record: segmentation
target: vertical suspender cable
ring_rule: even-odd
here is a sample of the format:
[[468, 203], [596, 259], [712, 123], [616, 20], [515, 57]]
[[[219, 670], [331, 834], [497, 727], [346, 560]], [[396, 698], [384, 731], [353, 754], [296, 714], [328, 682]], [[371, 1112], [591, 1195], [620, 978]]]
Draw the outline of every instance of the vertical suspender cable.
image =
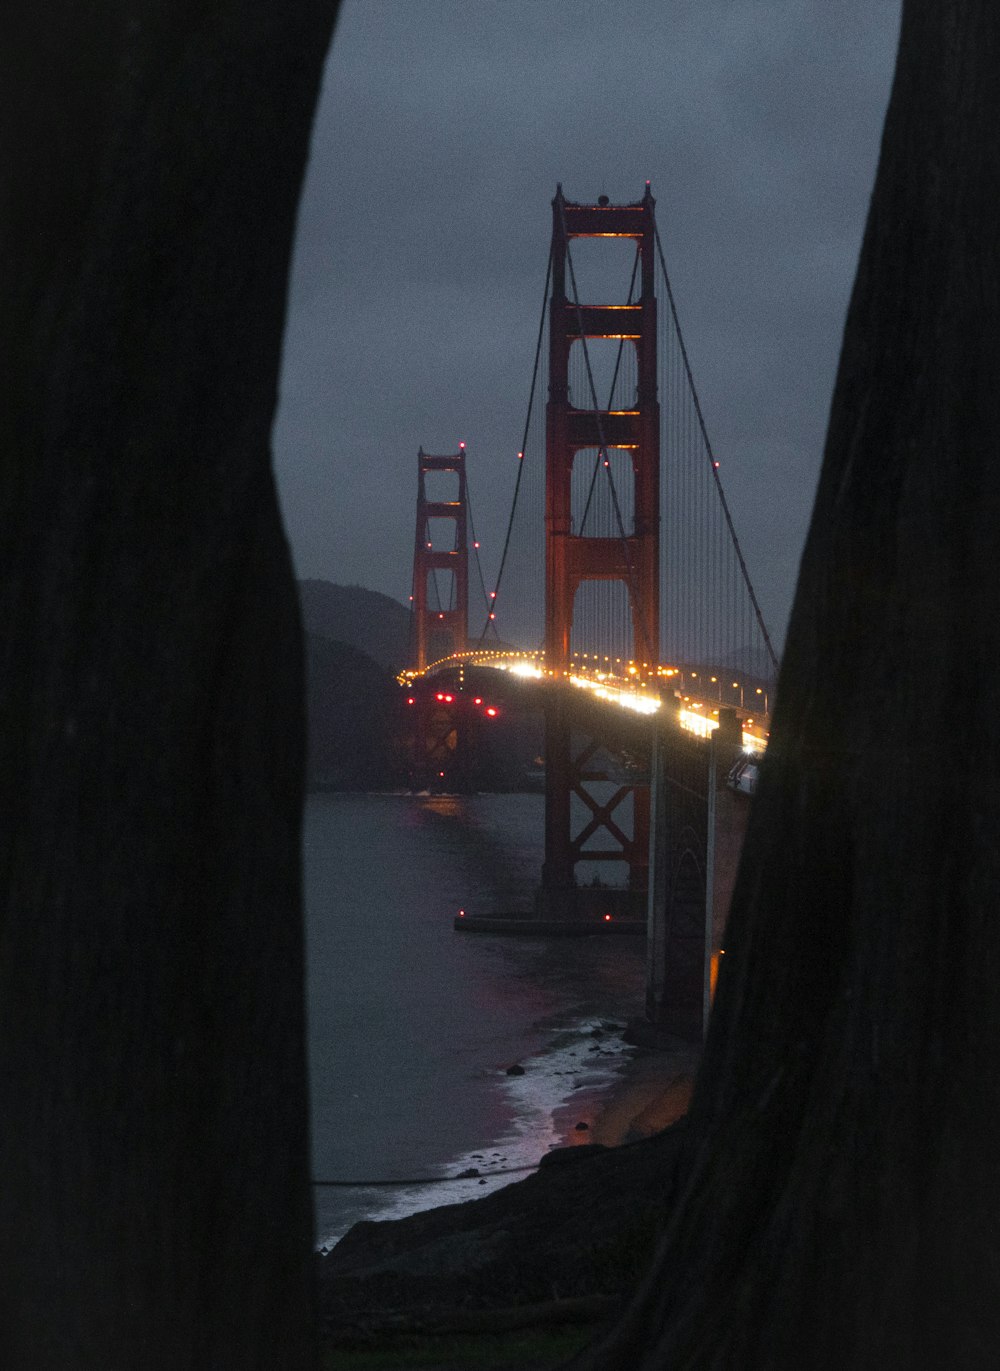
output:
[[732, 543], [738, 559], [744, 582], [753, 605], [757, 623], [773, 668], [777, 671], [778, 661], [747, 568], [731, 516], [709, 439], [680, 326], [672, 290], [665, 263], [661, 241], [654, 220], [654, 232], [656, 244], [685, 371], [705, 448], [710, 461], [717, 493], [720, 500]]

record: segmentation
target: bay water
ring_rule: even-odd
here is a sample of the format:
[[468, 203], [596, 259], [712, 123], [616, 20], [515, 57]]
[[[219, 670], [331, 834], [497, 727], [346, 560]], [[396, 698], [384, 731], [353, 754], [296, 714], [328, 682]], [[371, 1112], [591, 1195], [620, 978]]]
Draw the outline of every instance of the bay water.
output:
[[550, 1148], [572, 1139], [587, 1140], [574, 1124], [592, 1118], [601, 1095], [621, 1072], [625, 1052], [612, 1027], [641, 1012], [644, 982], [644, 940], [628, 936], [532, 937], [456, 932], [452, 920], [461, 908], [472, 914], [528, 910], [541, 871], [544, 797], [527, 794], [457, 796], [445, 795], [319, 793], [307, 799], [304, 839], [313, 1169], [315, 1180], [364, 1183], [315, 1187], [317, 1243], [329, 1248], [356, 1219], [398, 1217], [422, 1208], [479, 1196], [518, 1177]]

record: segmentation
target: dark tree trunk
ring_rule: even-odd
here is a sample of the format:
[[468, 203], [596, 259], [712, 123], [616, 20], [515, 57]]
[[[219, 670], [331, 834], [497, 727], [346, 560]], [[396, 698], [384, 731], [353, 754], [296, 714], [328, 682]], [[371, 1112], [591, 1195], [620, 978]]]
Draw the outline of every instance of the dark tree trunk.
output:
[[826, 1371], [996, 1368], [1000, 1359], [1000, 600], [996, 567], [1000, 532], [1000, 12], [995, 0], [905, 0], [897, 71], [871, 210], [846, 329], [817, 504], [802, 566], [769, 752], [748, 833], [710, 1037], [692, 1111], [689, 1167], [650, 1280], [621, 1326], [579, 1367]]
[[295, 594], [270, 474], [269, 452], [292, 233], [315, 96], [337, 6], [333, 0], [31, 4], [16, 0], [0, 16], [0, 435], [2, 439], [2, 736], [0, 740], [0, 1362], [7, 1371], [306, 1367], [313, 1355], [298, 853], [302, 760], [300, 641]]

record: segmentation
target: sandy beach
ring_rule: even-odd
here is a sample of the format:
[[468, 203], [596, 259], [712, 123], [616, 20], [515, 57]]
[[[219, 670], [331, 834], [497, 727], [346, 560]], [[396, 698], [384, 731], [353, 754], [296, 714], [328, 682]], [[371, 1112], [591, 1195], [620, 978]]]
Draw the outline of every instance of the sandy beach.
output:
[[639, 1048], [623, 1062], [618, 1077], [611, 1085], [592, 1093], [583, 1088], [556, 1112], [555, 1123], [563, 1144], [567, 1146], [597, 1143], [612, 1147], [647, 1137], [669, 1126], [686, 1112], [700, 1057], [699, 1047], [678, 1041], [661, 1049]]

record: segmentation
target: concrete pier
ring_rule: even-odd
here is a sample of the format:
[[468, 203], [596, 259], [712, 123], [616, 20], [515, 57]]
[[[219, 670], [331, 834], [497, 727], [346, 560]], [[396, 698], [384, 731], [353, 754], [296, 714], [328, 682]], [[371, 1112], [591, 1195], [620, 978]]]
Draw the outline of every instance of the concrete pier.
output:
[[729, 771], [742, 754], [741, 731], [734, 711], [722, 710], [719, 727], [707, 742], [677, 729], [658, 732], [654, 745], [650, 875], [647, 912], [648, 929], [646, 1018], [655, 1031], [693, 1041], [703, 1040], [719, 958], [724, 952], [725, 927], [745, 831], [749, 800], [726, 785]]

